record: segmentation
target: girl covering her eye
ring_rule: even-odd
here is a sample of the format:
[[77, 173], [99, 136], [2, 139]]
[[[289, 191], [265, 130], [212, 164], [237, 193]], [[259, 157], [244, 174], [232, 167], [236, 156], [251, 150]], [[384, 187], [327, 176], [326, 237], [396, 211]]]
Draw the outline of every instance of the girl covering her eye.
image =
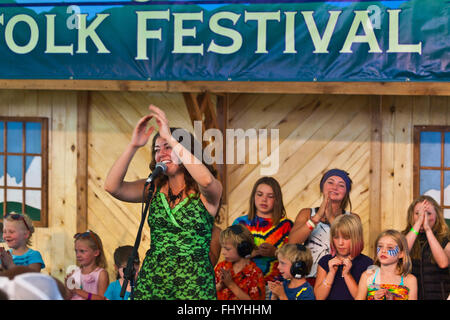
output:
[[449, 270], [450, 252], [450, 241], [449, 229], [445, 221], [442, 208], [439, 205], [431, 196], [423, 195], [413, 201], [408, 208], [407, 221], [407, 225], [403, 233], [406, 237], [412, 260], [412, 273], [417, 277], [418, 283], [418, 295], [419, 299], [430, 300], [445, 300], [449, 296], [450, 290], [450, 274]]

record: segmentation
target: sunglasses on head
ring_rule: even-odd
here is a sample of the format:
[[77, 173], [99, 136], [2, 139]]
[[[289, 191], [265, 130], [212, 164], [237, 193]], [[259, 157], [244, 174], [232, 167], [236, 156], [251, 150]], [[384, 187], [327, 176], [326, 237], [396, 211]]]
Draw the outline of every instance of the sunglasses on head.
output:
[[99, 250], [101, 247], [97, 238], [92, 232], [88, 230], [89, 231], [87, 231], [83, 233], [77, 233], [74, 235], [74, 239], [76, 240], [81, 239], [91, 238], [94, 242]]
[[16, 221], [21, 220], [22, 220], [26, 227], [29, 232], [31, 232], [31, 231], [23, 215], [15, 213], [9, 213], [7, 214], [6, 214], [5, 218], [10, 218]]

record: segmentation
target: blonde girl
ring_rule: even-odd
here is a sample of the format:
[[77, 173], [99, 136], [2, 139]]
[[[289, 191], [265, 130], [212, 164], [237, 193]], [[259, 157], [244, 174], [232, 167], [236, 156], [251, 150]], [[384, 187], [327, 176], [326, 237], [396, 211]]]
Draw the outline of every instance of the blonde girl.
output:
[[376, 238], [375, 255], [375, 262], [374, 260], [375, 269], [369, 269], [362, 274], [358, 288], [357, 300], [417, 300], [417, 280], [415, 276], [411, 274], [411, 259], [409, 255], [407, 243], [404, 235], [395, 230], [385, 230]]
[[0, 256], [4, 269], [9, 269], [17, 265], [27, 266], [36, 272], [40, 272], [41, 269], [46, 268], [40, 252], [29, 248], [31, 245], [31, 237], [35, 230], [34, 229], [31, 218], [27, 215], [13, 212], [7, 214], [4, 218], [3, 238], [10, 249], [9, 251], [5, 251], [2, 247], [0, 251]]
[[[351, 213], [351, 208], [350, 193], [352, 186], [352, 181], [349, 175], [346, 171], [339, 169], [331, 169], [324, 173], [320, 182], [320, 191], [323, 197], [320, 207], [312, 208], [305, 208], [301, 209], [296, 218], [289, 236], [289, 243], [304, 243], [311, 251], [313, 258], [313, 265], [310, 273], [307, 280], [314, 286], [318, 263], [322, 257], [330, 253], [330, 224], [340, 215]], [[349, 206], [350, 211], [346, 211]]]
[[331, 247], [331, 253], [321, 258], [318, 264], [316, 283], [314, 288], [315, 294], [317, 300], [352, 300], [356, 297], [358, 290], [358, 283], [363, 272], [373, 263], [372, 259], [361, 253], [364, 247], [363, 234], [363, 229], [359, 217], [352, 215], [339, 215], [333, 222], [331, 226], [331, 235], [330, 239]]
[[444, 218], [443, 211], [437, 202], [431, 197], [426, 195], [422, 195], [413, 201], [408, 208], [407, 221], [407, 226], [403, 232], [406, 236], [412, 260], [412, 273], [417, 277], [418, 283], [418, 298], [428, 300], [444, 300], [449, 296], [450, 290], [450, 280], [449, 265], [450, 255], [449, 230]]
[[107, 266], [101, 238], [94, 232], [88, 230], [87, 232], [74, 234], [74, 238], [75, 252], [78, 266], [80, 267], [66, 279], [66, 285], [71, 297], [71, 300], [103, 300], [105, 299], [104, 295], [109, 284], [109, 279], [107, 271], [105, 270]]

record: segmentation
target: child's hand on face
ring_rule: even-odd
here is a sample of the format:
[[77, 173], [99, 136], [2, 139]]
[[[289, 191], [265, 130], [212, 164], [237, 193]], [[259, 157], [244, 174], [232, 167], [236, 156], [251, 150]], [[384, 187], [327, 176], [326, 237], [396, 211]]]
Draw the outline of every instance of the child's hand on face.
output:
[[427, 202], [425, 200], [424, 205], [423, 222], [423, 227], [424, 231], [428, 231], [432, 229], [431, 228], [429, 224], [429, 220], [428, 213], [426, 212], [430, 212], [433, 209], [429, 208], [432, 206]]

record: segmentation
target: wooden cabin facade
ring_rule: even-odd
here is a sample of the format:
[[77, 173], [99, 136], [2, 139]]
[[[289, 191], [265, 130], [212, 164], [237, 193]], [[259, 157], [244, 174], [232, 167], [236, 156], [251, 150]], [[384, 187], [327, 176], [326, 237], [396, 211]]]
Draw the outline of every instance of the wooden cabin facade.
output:
[[[293, 220], [301, 208], [320, 205], [319, 181], [325, 170], [336, 167], [348, 171], [353, 181], [351, 196], [352, 210], [360, 215], [364, 226], [365, 254], [372, 255], [373, 241], [380, 231], [387, 228], [402, 230], [406, 224], [406, 210], [414, 195], [414, 127], [423, 125], [450, 126], [450, 85], [446, 83], [289, 83], [153, 82], [0, 80], [0, 116], [15, 117], [48, 117], [48, 214], [46, 226], [37, 227], [32, 239], [33, 247], [42, 253], [46, 266], [44, 271], [63, 280], [68, 267], [75, 264], [73, 234], [89, 229], [98, 233], [103, 241], [111, 281], [115, 278], [112, 256], [115, 248], [121, 245], [133, 245], [141, 216], [141, 205], [121, 202], [109, 195], [102, 186], [109, 169], [129, 142], [135, 123], [147, 113], [150, 102], [165, 110], [171, 125], [193, 130], [193, 120], [201, 118], [206, 128], [217, 126], [223, 133], [225, 129], [278, 129], [279, 137], [278, 150], [268, 150], [279, 154], [279, 169], [273, 176], [280, 182], [288, 217]], [[235, 218], [246, 213], [252, 186], [261, 175], [261, 159], [255, 164], [229, 164], [219, 168], [225, 183], [225, 202], [221, 213], [223, 218], [222, 227], [230, 225]], [[150, 149], [148, 145], [140, 149], [131, 163], [126, 179], [131, 180], [144, 177], [149, 173]], [[149, 247], [150, 231], [146, 223], [139, 252], [142, 259]], [[215, 111], [204, 116], [208, 109]]]

